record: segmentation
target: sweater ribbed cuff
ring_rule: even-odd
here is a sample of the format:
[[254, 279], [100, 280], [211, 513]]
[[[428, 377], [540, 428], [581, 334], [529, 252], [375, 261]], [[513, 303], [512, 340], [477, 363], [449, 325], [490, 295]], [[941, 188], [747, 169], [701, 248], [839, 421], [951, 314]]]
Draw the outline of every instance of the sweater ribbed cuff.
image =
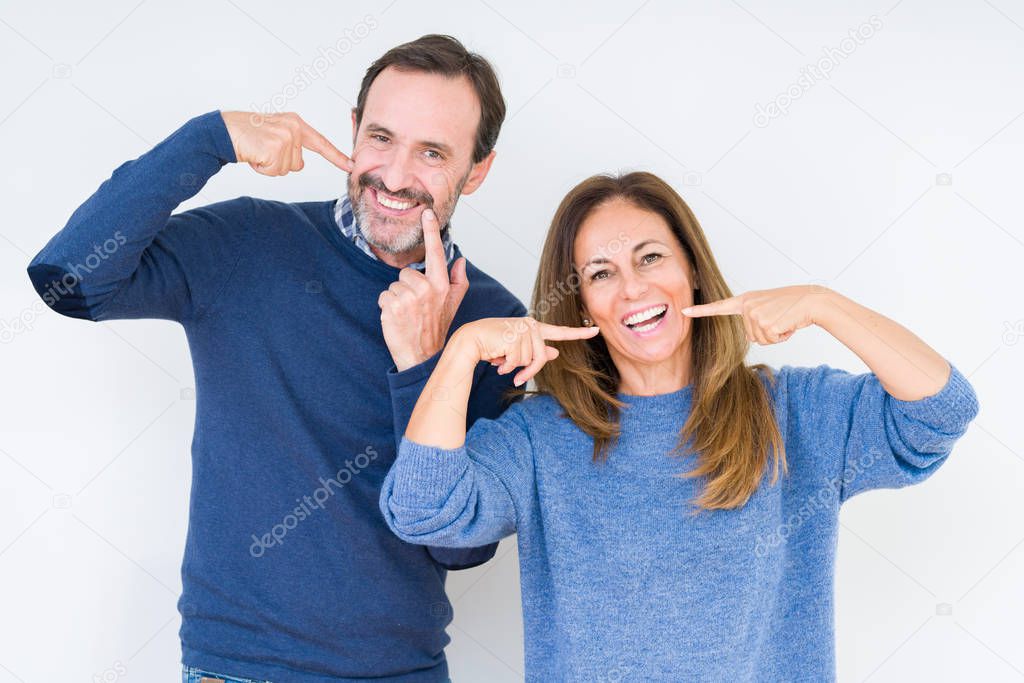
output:
[[220, 110], [215, 110], [196, 117], [196, 121], [204, 127], [209, 134], [215, 154], [222, 163], [235, 163], [237, 159], [229, 133]]
[[902, 413], [923, 422], [941, 427], [948, 432], [961, 431], [977, 415], [979, 408], [977, 397], [972, 386], [965, 376], [950, 362], [951, 372], [946, 384], [936, 394], [916, 400], [909, 401], [892, 398], [894, 405]]
[[386, 376], [390, 387], [393, 392], [414, 385], [420, 390], [435, 368], [443, 350], [437, 352], [432, 356], [420, 363], [404, 370], [400, 371], [393, 364], [388, 370]]
[[400, 444], [398, 456], [394, 465], [394, 483], [391, 497], [393, 502], [406, 507], [441, 508], [465, 473], [469, 464], [468, 455], [465, 446], [454, 449], [437, 448], [420, 444], [403, 437]]

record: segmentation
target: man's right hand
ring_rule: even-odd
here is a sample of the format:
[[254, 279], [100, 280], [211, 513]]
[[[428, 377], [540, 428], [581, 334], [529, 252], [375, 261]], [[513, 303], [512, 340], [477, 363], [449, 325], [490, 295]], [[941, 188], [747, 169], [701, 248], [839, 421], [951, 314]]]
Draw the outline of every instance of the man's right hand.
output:
[[255, 112], [231, 111], [221, 113], [230, 136], [235, 153], [238, 162], [246, 162], [259, 173], [271, 176], [282, 176], [293, 171], [300, 171], [304, 166], [302, 155], [303, 148], [315, 151], [343, 171], [352, 172], [354, 165], [351, 159], [339, 150], [320, 133], [313, 128], [295, 113], [263, 114]]

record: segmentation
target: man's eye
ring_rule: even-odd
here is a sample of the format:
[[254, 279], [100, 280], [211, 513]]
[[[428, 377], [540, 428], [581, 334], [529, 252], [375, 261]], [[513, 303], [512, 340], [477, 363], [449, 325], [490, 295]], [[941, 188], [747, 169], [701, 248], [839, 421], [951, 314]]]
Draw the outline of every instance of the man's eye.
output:
[[436, 160], [444, 159], [441, 154], [435, 150], [425, 150], [424, 154], [430, 158]]
[[386, 136], [379, 134], [372, 134], [371, 137], [374, 140], [382, 143], [386, 143], [390, 140]]

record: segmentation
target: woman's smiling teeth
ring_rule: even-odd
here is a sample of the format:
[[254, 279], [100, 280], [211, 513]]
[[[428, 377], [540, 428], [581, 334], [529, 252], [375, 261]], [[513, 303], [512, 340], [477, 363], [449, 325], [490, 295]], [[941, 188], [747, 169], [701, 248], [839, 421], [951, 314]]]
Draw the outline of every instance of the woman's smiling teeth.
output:
[[664, 315], [668, 308], [668, 305], [657, 305], [631, 314], [625, 317], [622, 322], [633, 331], [642, 333], [650, 331], [656, 328], [662, 320]]

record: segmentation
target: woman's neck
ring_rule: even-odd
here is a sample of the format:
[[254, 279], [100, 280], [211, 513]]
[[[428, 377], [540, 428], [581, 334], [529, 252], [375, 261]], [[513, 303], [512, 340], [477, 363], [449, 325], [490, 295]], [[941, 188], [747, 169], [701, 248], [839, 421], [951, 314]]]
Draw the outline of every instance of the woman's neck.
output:
[[649, 396], [671, 393], [680, 390], [691, 383], [692, 368], [691, 355], [688, 346], [683, 346], [673, 356], [657, 363], [647, 363], [632, 359], [617, 357], [613, 352], [613, 359], [620, 377], [618, 391], [626, 395]]

